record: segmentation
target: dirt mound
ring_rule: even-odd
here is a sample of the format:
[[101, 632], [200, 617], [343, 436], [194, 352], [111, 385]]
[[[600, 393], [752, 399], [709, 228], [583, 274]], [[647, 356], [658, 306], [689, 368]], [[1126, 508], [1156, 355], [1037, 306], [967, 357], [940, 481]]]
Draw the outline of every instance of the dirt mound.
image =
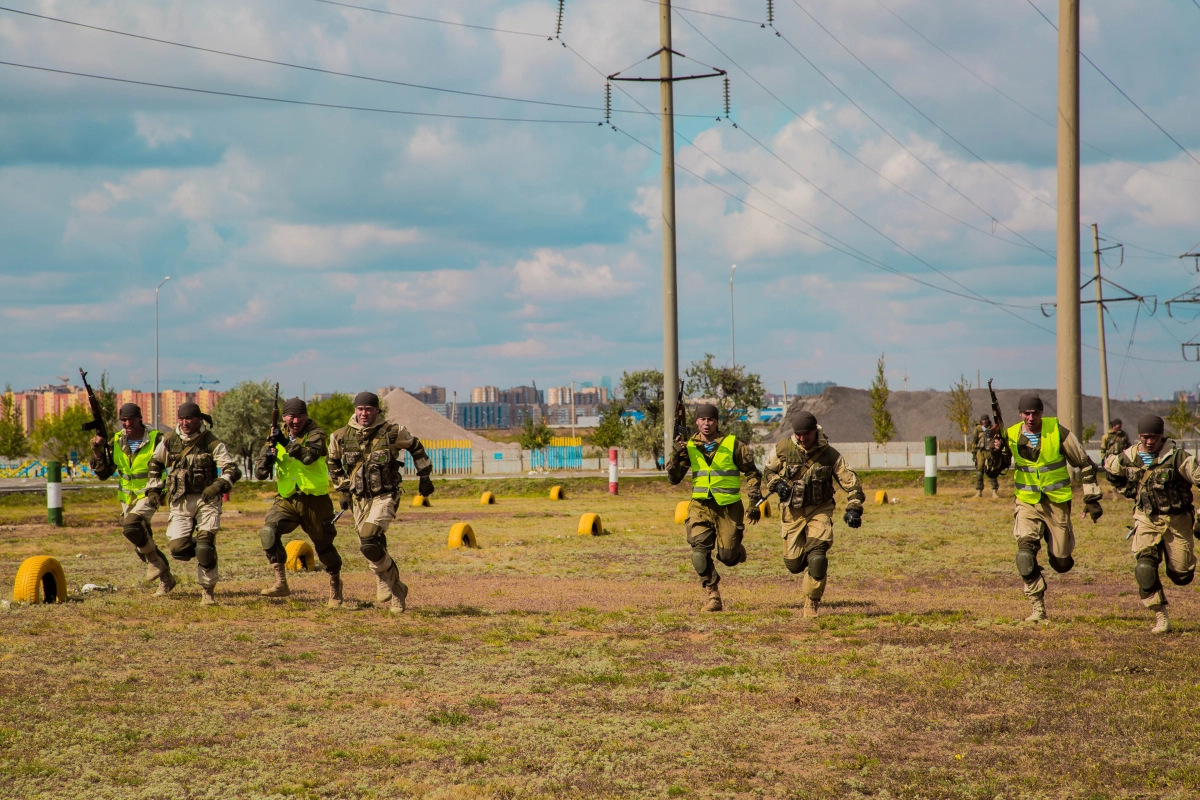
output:
[[[794, 398], [778, 434], [780, 438], [791, 431], [790, 415], [805, 409], [815, 415], [833, 442], [872, 442], [869, 393], [865, 390], [831, 386], [822, 395]], [[887, 406], [897, 430], [894, 441], [919, 441], [929, 434], [946, 440], [961, 439], [961, 435], [946, 416], [950, 392], [927, 391], [891, 392]], [[1043, 399], [1047, 416], [1056, 415], [1056, 389], [1001, 389], [996, 392], [1004, 421], [1008, 425], [1018, 422], [1017, 405], [1020, 395], [1033, 391]], [[1109, 401], [1112, 417], [1124, 419], [1126, 430], [1136, 429], [1136, 419], [1151, 412], [1165, 417], [1173, 404], [1166, 402]], [[1095, 423], [1097, 432], [1092, 441], [1098, 444], [1102, 425], [1101, 401], [1099, 397], [1083, 396], [1083, 418], [1085, 424]], [[974, 419], [992, 412], [987, 389], [970, 391]]]
[[389, 419], [402, 425], [421, 440], [454, 439], [469, 439], [475, 448], [492, 452], [518, 449], [518, 445], [510, 443], [497, 443], [484, 438], [460, 426], [433, 410], [405, 391], [397, 389], [392, 391], [380, 400], [382, 406], [386, 408]]

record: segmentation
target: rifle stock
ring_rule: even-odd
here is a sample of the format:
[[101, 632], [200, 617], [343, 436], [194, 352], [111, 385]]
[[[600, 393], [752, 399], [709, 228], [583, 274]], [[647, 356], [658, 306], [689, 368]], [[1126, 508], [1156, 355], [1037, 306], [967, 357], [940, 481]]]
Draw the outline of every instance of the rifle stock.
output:
[[[1002, 447], [1004, 446], [1004, 426], [1000, 406], [992, 385], [993, 380], [989, 378], [988, 385], [993, 419], [993, 423], [989, 435], [992, 442], [1000, 442]], [[998, 464], [998, 460], [995, 456], [995, 449], [994, 445], [984, 455], [987, 464], [992, 466], [987, 471], [989, 475], [993, 474], [997, 475], [1002, 471], [995, 468]]]
[[682, 384], [680, 384], [675, 411], [674, 426], [674, 439], [686, 441], [688, 437], [688, 431], [686, 413], [686, 407], [682, 388]]

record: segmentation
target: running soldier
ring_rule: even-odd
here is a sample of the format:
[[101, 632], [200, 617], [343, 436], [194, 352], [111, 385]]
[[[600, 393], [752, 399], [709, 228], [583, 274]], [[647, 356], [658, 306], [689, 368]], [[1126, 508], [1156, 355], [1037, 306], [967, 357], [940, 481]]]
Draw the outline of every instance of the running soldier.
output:
[[998, 499], [998, 473], [990, 472], [989, 455], [992, 451], [990, 434], [992, 423], [989, 416], [983, 415], [974, 430], [974, 455], [977, 475], [974, 498], [982, 498], [985, 476], [990, 483], [992, 499]]
[[1106, 460], [1109, 455], [1118, 455], [1128, 449], [1132, 444], [1127, 433], [1123, 431], [1122, 419], [1116, 418], [1111, 421], [1109, 431], [1104, 434], [1101, 444], [1102, 458]]

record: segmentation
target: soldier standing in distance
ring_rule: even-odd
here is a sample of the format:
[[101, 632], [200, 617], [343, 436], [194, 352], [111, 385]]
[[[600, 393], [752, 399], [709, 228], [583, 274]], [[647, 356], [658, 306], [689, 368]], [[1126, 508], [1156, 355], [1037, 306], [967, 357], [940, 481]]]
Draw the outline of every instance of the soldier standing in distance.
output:
[[768, 491], [776, 493], [780, 498], [785, 567], [793, 574], [805, 573], [801, 591], [805, 598], [803, 613], [805, 617], [816, 617], [826, 585], [828, 564], [827, 553], [833, 546], [834, 480], [848, 494], [844, 520], [850, 528], [860, 528], [865, 497], [858, 477], [838, 451], [831, 447], [815, 416], [805, 410], [794, 417], [792, 435], [775, 445], [767, 455], [762, 479]]
[[[731, 567], [746, 561], [746, 551], [742, 543], [745, 518], [756, 525], [762, 513], [755, 507], [760, 499], [760, 474], [751, 448], [733, 435], [718, 436], [718, 411], [715, 405], [705, 402], [696, 408], [697, 434], [686, 441], [677, 437], [667, 464], [668, 479], [672, 485], [678, 485], [690, 469], [693, 487], [686, 526], [688, 543], [692, 549], [692, 563], [708, 596], [703, 611], [718, 612], [724, 608], [718, 586], [720, 578], [712, 561], [715, 548], [717, 561]], [[740, 498], [741, 474], [747, 477], [747, 494], [751, 507], [747, 513]]]
[[1025, 621], [1040, 622], [1047, 620], [1044, 598], [1046, 585], [1036, 558], [1044, 538], [1047, 543], [1049, 565], [1058, 573], [1068, 572], [1074, 565], [1072, 554], [1075, 542], [1071, 519], [1072, 486], [1068, 463], [1083, 472], [1085, 511], [1095, 523], [1102, 514], [1099, 488], [1096, 484], [1096, 467], [1073, 432], [1060, 425], [1056, 417], [1043, 417], [1044, 404], [1038, 395], [1026, 394], [1019, 399], [1019, 410], [1022, 421], [1007, 428], [1005, 442], [995, 441], [994, 446], [1003, 466], [1014, 465], [1015, 503], [1013, 535], [1017, 543], [1016, 566], [1025, 584], [1024, 591], [1033, 611]]
[[145, 498], [149, 463], [161, 437], [160, 431], [147, 429], [144, 424], [140, 407], [132, 403], [126, 403], [119, 408], [118, 417], [123, 431], [114, 434], [110, 449], [99, 434], [92, 439], [93, 454], [89, 464], [99, 480], [104, 481], [116, 474], [119, 479], [118, 495], [122, 511], [122, 534], [133, 544], [140, 559], [147, 564], [146, 582], [161, 581], [155, 596], [166, 596], [177, 584], [171, 573], [169, 563], [154, 542], [151, 522], [157, 506]]
[[1102, 459], [1106, 459], [1111, 455], [1118, 455], [1129, 448], [1131, 444], [1128, 434], [1123, 431], [1122, 419], [1116, 418], [1110, 421], [1110, 430], [1103, 435], [1101, 443]]
[[398, 568], [387, 549], [386, 532], [395, 515], [400, 496], [401, 470], [403, 463], [402, 451], [407, 450], [411, 455], [419, 477], [418, 492], [427, 498], [435, 491], [431, 480], [432, 464], [420, 441], [402, 426], [387, 421], [380, 416], [378, 396], [371, 392], [362, 392], [354, 397], [355, 413], [348, 425], [334, 432], [330, 440], [328, 460], [332, 488], [341, 494], [340, 505], [343, 510], [351, 509], [360, 540], [360, 549], [375, 574], [377, 582], [377, 603], [390, 602], [391, 613], [405, 612], [408, 587], [400, 581]]
[[1197, 562], [1194, 547], [1195, 514], [1190, 487], [1200, 485], [1200, 466], [1194, 457], [1164, 436], [1164, 422], [1159, 416], [1147, 415], [1138, 421], [1138, 444], [1104, 458], [1103, 466], [1110, 482], [1127, 497], [1135, 499], [1133, 514], [1132, 548], [1136, 561], [1134, 573], [1143, 605], [1155, 613], [1155, 623], [1151, 633], [1162, 634], [1170, 630], [1166, 598], [1159, 576], [1159, 564], [1166, 558], [1166, 575], [1176, 585], [1187, 585], [1193, 580]]
[[334, 513], [329, 493], [329, 478], [325, 432], [307, 415], [307, 403], [298, 397], [284, 401], [282, 412], [283, 430], [273, 427], [268, 441], [255, 463], [255, 475], [258, 480], [269, 480], [273, 466], [276, 470], [278, 494], [265, 519], [260, 538], [267, 559], [275, 573], [275, 583], [260, 593], [267, 597], [287, 597], [290, 593], [286, 576], [287, 555], [281, 538], [299, 527], [311, 538], [317, 556], [329, 575], [330, 591], [328, 606], [333, 609], [343, 604], [343, 589], [340, 574], [342, 560], [333, 542], [338, 532], [332, 521]]
[[982, 498], [985, 477], [989, 479], [992, 499], [998, 499], [998, 479], [996, 475], [987, 475], [987, 465], [988, 455], [991, 451], [990, 431], [992, 426], [991, 418], [987, 415], [983, 415], [974, 430], [974, 451], [977, 475], [974, 498]]
[[214, 589], [219, 579], [216, 537], [219, 530], [223, 494], [228, 493], [240, 477], [239, 467], [224, 445], [211, 431], [212, 418], [201, 412], [197, 404], [189, 402], [179, 406], [177, 428], [161, 438], [149, 462], [146, 497], [156, 509], [161, 502], [163, 489], [167, 489], [170, 508], [167, 530], [168, 545], [172, 558], [180, 561], [197, 560], [197, 579], [202, 590], [201, 605], [215, 605]]

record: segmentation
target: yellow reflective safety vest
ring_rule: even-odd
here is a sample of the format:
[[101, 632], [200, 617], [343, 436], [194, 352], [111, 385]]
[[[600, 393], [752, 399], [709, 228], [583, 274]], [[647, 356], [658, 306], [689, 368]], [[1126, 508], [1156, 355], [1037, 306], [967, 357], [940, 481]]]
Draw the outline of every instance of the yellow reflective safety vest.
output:
[[1007, 433], [1008, 444], [1013, 455], [1014, 475], [1017, 499], [1030, 504], [1037, 504], [1043, 494], [1051, 501], [1061, 503], [1069, 501], [1072, 497], [1071, 481], [1066, 461], [1061, 448], [1061, 430], [1056, 417], [1043, 417], [1040, 437], [1038, 459], [1032, 462], [1018, 454], [1018, 443], [1023, 423], [1018, 423], [1008, 428]]
[[692, 498], [697, 499], [705, 499], [711, 496], [720, 505], [729, 505], [740, 501], [740, 473], [734, 460], [735, 435], [728, 435], [721, 441], [714, 454], [711, 465], [706, 461], [702, 453], [693, 440], [688, 441], [687, 446], [692, 473], [693, 489]]
[[281, 444], [276, 444], [276, 475], [278, 492], [281, 497], [288, 498], [298, 490], [305, 494], [316, 496], [327, 495], [329, 491], [329, 477], [326, 457], [322, 456], [308, 466], [301, 461], [290, 456]]
[[144, 496], [148, 478], [148, 469], [151, 458], [161, 438], [161, 433], [157, 430], [147, 428], [145, 441], [131, 459], [119, 443], [123, 433], [115, 433], [112, 444], [113, 461], [119, 480], [118, 495], [121, 502], [130, 506]]

